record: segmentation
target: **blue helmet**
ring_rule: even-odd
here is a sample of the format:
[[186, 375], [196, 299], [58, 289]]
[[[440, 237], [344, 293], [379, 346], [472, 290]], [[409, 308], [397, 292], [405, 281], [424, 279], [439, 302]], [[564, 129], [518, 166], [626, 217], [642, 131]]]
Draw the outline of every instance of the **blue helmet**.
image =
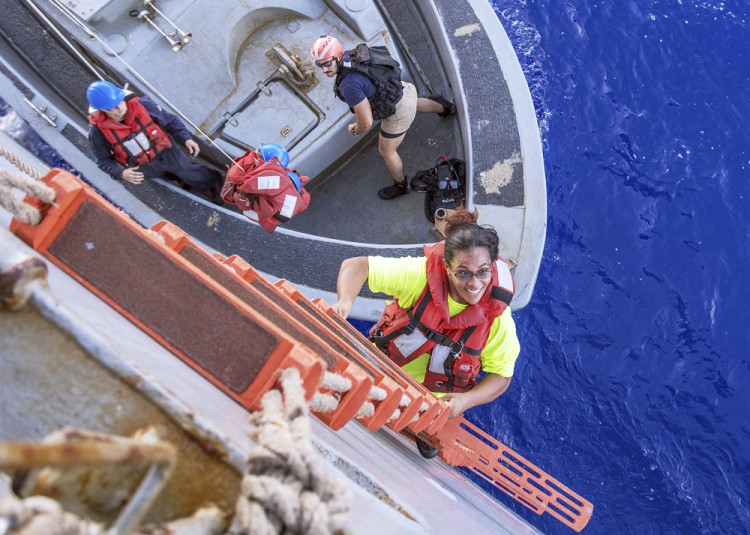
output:
[[298, 174], [288, 170], [287, 174], [294, 184], [298, 192], [302, 191], [301, 190], [301, 180]]
[[259, 147], [259, 153], [266, 162], [275, 156], [283, 167], [286, 168], [290, 159], [288, 153], [281, 145], [274, 143], [261, 143]]
[[103, 81], [99, 80], [91, 83], [88, 87], [86, 95], [89, 103], [92, 108], [98, 110], [109, 110], [115, 107], [121, 103], [125, 97], [125, 93], [122, 89], [107, 81]]

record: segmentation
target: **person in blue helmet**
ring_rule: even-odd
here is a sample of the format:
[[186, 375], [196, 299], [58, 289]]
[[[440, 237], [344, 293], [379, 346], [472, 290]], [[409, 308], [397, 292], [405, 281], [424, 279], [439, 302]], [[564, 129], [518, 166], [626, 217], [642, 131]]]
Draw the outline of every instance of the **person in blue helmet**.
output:
[[198, 144], [191, 138], [183, 123], [177, 116], [166, 111], [146, 96], [138, 97], [131, 92], [126, 91], [107, 81], [95, 81], [88, 86], [87, 97], [89, 104], [89, 142], [99, 168], [113, 177], [137, 185], [142, 183], [145, 178], [160, 178], [177, 179], [183, 183], [207, 194], [212, 201], [221, 203], [218, 193], [223, 177], [219, 171], [191, 161], [178, 145], [183, 146], [190, 156], [197, 156], [200, 151]]
[[[276, 157], [282, 167], [286, 169], [289, 163], [290, 159], [288, 152], [280, 145], [275, 143], [261, 143], [258, 150], [261, 156], [265, 162], [269, 162], [272, 158]], [[286, 173], [294, 184], [298, 192], [301, 190], [302, 182], [300, 177], [296, 172], [286, 170]]]
[[310, 203], [310, 196], [303, 186], [309, 180], [307, 176], [301, 176], [287, 168], [290, 160], [288, 153], [282, 146], [274, 143], [261, 143], [257, 150], [249, 150], [243, 156], [236, 158], [227, 173], [226, 179], [221, 190], [221, 196], [224, 202], [237, 206], [247, 218], [258, 223], [271, 234], [279, 225], [288, 221], [295, 215], [305, 210]]

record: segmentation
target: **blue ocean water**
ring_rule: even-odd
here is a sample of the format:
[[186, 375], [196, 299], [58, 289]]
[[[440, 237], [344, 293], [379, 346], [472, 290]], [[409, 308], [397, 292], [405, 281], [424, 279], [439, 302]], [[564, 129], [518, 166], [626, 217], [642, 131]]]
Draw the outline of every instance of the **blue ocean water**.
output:
[[[472, 410], [469, 418], [594, 504], [594, 514], [584, 534], [738, 534], [750, 532], [750, 333], [749, 291], [750, 245], [750, 5], [747, 1], [491, 0], [517, 51], [532, 92], [543, 139], [549, 205], [547, 242], [537, 285], [530, 305], [514, 314], [523, 348], [510, 389], [495, 405]], [[500, 497], [545, 533], [573, 533], [548, 515], [539, 516]]]
[[[750, 7], [746, 2], [668, 1], [491, 0], [517, 51], [531, 89], [543, 138], [549, 205], [547, 243], [535, 293], [529, 306], [515, 314], [522, 351], [511, 388], [496, 404], [471, 410], [467, 417], [594, 504], [594, 514], [584, 534], [740, 534], [750, 532], [750, 424], [749, 290], [746, 284], [750, 262], [750, 134], [745, 123], [750, 117]], [[547, 515], [538, 516], [498, 492], [498, 498], [547, 534], [566, 534], [572, 531]]]

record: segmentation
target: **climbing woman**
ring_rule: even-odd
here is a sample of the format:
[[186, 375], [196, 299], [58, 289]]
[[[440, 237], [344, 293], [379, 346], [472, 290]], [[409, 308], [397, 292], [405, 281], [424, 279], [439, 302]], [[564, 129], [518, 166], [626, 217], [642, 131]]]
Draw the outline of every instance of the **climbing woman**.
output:
[[471, 407], [491, 402], [506, 391], [510, 383], [520, 347], [509, 305], [514, 292], [514, 283], [508, 267], [498, 256], [499, 237], [493, 228], [477, 225], [477, 214], [464, 210], [458, 210], [447, 218], [444, 242], [425, 248], [425, 257], [388, 258], [372, 256], [348, 258], [342, 262], [337, 283], [338, 301], [332, 307], [345, 318], [349, 315], [354, 301], [366, 281], [373, 293], [384, 293], [394, 298], [370, 332], [372, 341], [397, 364], [416, 380], [449, 404], [451, 418], [458, 416]]

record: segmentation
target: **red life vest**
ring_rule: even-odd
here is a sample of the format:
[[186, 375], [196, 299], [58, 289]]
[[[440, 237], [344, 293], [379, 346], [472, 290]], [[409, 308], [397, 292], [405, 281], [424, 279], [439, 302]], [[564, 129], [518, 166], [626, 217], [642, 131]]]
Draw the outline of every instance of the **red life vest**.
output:
[[[248, 151], [244, 156], [235, 159], [238, 165], [231, 165], [221, 191], [221, 196], [224, 201], [238, 206], [249, 219], [257, 222], [271, 234], [280, 224], [288, 221], [295, 215], [305, 210], [309, 204], [310, 198], [309, 194], [301, 185], [299, 191], [285, 169], [275, 157], [266, 163], [256, 151]], [[310, 178], [304, 176], [300, 178], [303, 185]]]
[[151, 163], [158, 154], [164, 150], [172, 147], [172, 143], [168, 135], [160, 126], [155, 123], [150, 115], [135, 95], [130, 94], [125, 97], [127, 110], [122, 121], [118, 122], [110, 118], [102, 111], [98, 110], [89, 115], [89, 121], [98, 127], [110, 145], [115, 161], [126, 167], [132, 167]]
[[430, 353], [430, 360], [423, 384], [433, 392], [465, 392], [473, 387], [481, 371], [480, 354], [487, 342], [492, 324], [509, 305], [515, 290], [513, 278], [506, 264], [499, 258], [494, 264], [489, 288], [477, 304], [468, 306], [460, 313], [450, 318], [447, 298], [449, 290], [447, 274], [443, 262], [444, 244], [440, 243], [431, 247], [425, 246], [427, 283], [421, 295], [409, 309], [401, 308], [396, 300], [387, 306], [379, 321], [370, 331], [372, 341], [398, 365], [402, 366], [426, 353]]

